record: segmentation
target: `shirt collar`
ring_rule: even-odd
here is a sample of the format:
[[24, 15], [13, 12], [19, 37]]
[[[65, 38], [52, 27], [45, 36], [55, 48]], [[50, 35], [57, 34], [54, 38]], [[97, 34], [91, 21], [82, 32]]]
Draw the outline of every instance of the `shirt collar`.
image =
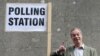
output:
[[74, 50], [75, 48], [84, 49], [84, 44], [83, 44], [79, 47], [75, 47], [75, 44], [74, 46]]

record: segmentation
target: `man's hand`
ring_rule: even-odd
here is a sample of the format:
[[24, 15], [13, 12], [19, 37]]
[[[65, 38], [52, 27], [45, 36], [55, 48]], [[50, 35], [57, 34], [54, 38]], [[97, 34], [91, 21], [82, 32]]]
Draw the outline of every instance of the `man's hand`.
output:
[[66, 49], [64, 45], [64, 42], [62, 42], [62, 43], [58, 49], [57, 50], [58, 53], [63, 53], [67, 50]]

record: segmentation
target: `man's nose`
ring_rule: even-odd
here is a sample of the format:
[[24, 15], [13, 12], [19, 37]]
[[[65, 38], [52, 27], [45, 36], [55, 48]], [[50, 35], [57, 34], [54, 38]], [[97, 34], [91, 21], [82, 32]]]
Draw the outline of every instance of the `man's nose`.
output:
[[79, 35], [75, 35], [76, 39], [78, 36]]

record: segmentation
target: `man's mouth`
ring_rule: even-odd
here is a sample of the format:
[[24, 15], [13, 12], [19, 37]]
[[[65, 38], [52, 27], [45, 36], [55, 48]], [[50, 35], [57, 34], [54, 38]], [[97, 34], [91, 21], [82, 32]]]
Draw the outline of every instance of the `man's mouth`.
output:
[[80, 39], [79, 38], [75, 38], [74, 41], [79, 41]]

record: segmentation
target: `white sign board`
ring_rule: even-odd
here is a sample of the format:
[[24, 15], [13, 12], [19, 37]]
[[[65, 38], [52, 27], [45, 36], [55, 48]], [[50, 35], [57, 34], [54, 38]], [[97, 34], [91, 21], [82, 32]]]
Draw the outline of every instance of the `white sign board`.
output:
[[39, 4], [35, 3], [37, 4], [27, 3], [7, 3], [6, 6], [6, 20], [5, 25], [6, 23], [5, 27], [5, 31], [9, 31], [7, 32], [12, 31], [19, 31], [23, 32], [24, 30], [24, 32], [39, 31], [46, 31], [46, 27], [47, 15], [47, 4], [41, 4], [37, 3]]

